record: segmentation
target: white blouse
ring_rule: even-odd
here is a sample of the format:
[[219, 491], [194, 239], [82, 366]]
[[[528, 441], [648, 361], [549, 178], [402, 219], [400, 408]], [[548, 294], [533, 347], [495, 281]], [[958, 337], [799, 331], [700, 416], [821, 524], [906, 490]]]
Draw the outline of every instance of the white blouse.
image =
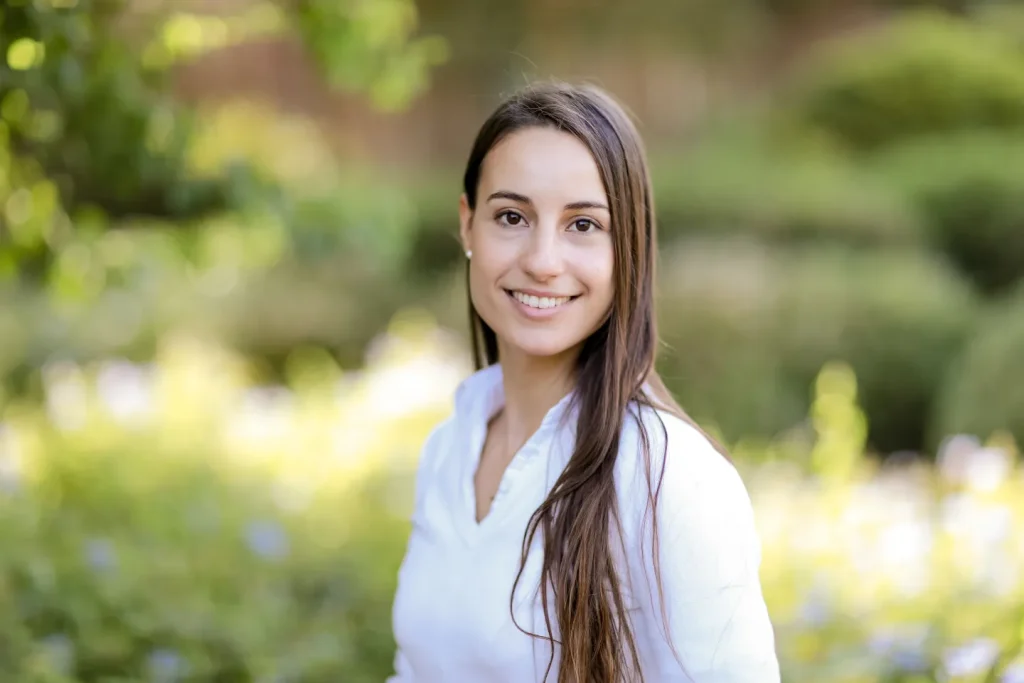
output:
[[[509, 463], [487, 517], [476, 523], [474, 477], [490, 419], [503, 405], [503, 382], [499, 364], [473, 374], [457, 388], [454, 413], [430, 433], [419, 461], [411, 536], [399, 573], [393, 612], [393, 629], [398, 646], [392, 683], [546, 683], [557, 679], [558, 651], [548, 679], [543, 678], [552, 650], [547, 641], [523, 633], [516, 624], [532, 633], [547, 635], [538, 587], [542, 557], [538, 532], [513, 602], [515, 623], [510, 613], [510, 600], [527, 524], [569, 459], [575, 440], [575, 421], [568, 395], [549, 411], [538, 430]], [[619, 572], [646, 682], [777, 683], [780, 678], [772, 628], [759, 581], [760, 547], [750, 500], [738, 472], [696, 429], [670, 414], [660, 413], [667, 433], [668, 449], [658, 509], [661, 578], [669, 629], [667, 636], [651, 556], [651, 529], [645, 469], [636, 416], [625, 422], [615, 473], [623, 535]], [[652, 408], [642, 412], [651, 442], [652, 479], [656, 482], [665, 449], [663, 433]], [[553, 602], [549, 601], [554, 637], [558, 638]]]

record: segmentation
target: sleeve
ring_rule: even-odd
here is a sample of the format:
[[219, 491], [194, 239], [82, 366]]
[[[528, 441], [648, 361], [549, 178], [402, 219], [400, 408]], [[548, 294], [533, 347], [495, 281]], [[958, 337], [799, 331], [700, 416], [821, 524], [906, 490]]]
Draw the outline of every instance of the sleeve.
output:
[[412, 672], [407, 660], [401, 650], [397, 649], [394, 659], [394, 674], [386, 679], [385, 683], [408, 683], [412, 681]]
[[[659, 529], [660, 595], [654, 566], [649, 509], [646, 526], [642, 524], [643, 542], [630, 544], [644, 551], [634, 554], [634, 564], [639, 571], [631, 586], [637, 608], [634, 620], [635, 636], [654, 645], [642, 647], [644, 672], [659, 681], [697, 683], [779, 683], [780, 677], [773, 629], [759, 582], [760, 547], [751, 500], [737, 470], [699, 431], [677, 419], [667, 428], [668, 448], [663, 450], [665, 467], [655, 519]], [[651, 462], [661, 463], [657, 448], [666, 441], [652, 434]], [[633, 491], [631, 499], [648, 502], [646, 478], [641, 492]], [[655, 468], [651, 479], [656, 485], [659, 468]], [[660, 424], [648, 430], [660, 432]]]
[[[417, 466], [414, 488], [414, 504], [412, 516], [413, 527], [410, 534], [418, 533], [414, 525], [420, 513], [424, 494], [434, 477], [438, 457], [441, 450], [440, 443], [442, 439], [444, 428], [450, 420], [446, 420], [431, 431], [424, 443]], [[401, 647], [401, 643], [397, 643], [396, 651], [393, 662], [394, 674], [386, 679], [385, 683], [409, 683], [413, 680], [411, 666]], [[406, 553], [398, 573], [398, 580], [400, 584], [408, 553]], [[393, 632], [397, 630], [394, 623], [395, 611], [393, 605], [392, 614], [392, 628]]]

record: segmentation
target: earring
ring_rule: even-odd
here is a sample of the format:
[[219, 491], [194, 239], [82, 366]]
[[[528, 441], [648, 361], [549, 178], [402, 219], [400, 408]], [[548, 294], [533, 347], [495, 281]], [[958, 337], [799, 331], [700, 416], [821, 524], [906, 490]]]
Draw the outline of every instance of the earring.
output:
[[466, 250], [465, 253], [467, 259], [471, 259], [472, 255], [472, 251], [470, 250]]

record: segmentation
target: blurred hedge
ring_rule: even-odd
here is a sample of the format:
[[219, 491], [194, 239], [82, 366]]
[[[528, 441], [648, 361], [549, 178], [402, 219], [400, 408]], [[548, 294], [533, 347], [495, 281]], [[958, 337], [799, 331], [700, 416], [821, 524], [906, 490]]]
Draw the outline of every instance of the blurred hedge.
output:
[[962, 268], [983, 289], [990, 292], [1006, 288], [1024, 276], [1024, 133], [1013, 135], [978, 131], [921, 138], [896, 145], [873, 158], [870, 165], [879, 176], [905, 192], [926, 218], [934, 245]]
[[809, 405], [811, 384], [818, 369], [831, 360], [846, 360], [858, 375], [862, 402], [870, 424], [870, 444], [883, 451], [921, 448], [935, 393], [944, 372], [971, 327], [976, 304], [970, 289], [957, 274], [927, 254], [861, 253], [823, 247], [781, 251], [757, 244], [681, 242], [664, 259], [659, 305], [661, 328], [667, 347], [661, 366], [664, 377], [688, 411], [719, 426], [728, 438], [772, 435], [800, 423]]
[[959, 17], [935, 11], [918, 11], [896, 16], [879, 27], [827, 43], [818, 54], [810, 56], [783, 98], [793, 120], [811, 129], [832, 136], [837, 142], [856, 150], [874, 149], [913, 136], [981, 128], [1024, 129], [1024, 52], [1008, 33]]
[[[463, 346], [452, 346], [434, 329], [408, 318], [396, 322], [366, 371], [347, 377], [320, 354], [295, 360], [288, 386], [256, 386], [246, 379], [240, 358], [189, 339], [165, 341], [152, 364], [132, 364], [116, 358], [83, 366], [59, 361], [47, 366], [45, 400], [10, 403], [0, 411], [0, 672], [4, 680], [49, 683], [253, 683], [271, 681], [379, 683], [390, 673], [394, 644], [389, 625], [394, 584], [409, 528], [415, 460], [428, 430], [449, 410], [450, 390], [469, 371]], [[1024, 550], [1019, 541], [1024, 522], [1024, 498], [1012, 451], [960, 452], [958, 467], [887, 469], [863, 457], [857, 378], [835, 365], [814, 381], [811, 439], [795, 462], [752, 465], [786, 449], [745, 450], [737, 460], [756, 511], [765, 549], [761, 572], [785, 680], [800, 683], [831, 681], [946, 681], [969, 669], [975, 680], [1007, 670], [1021, 650]]]
[[[361, 564], [370, 558], [381, 567], [394, 567], [400, 559], [406, 524], [384, 507], [381, 493], [353, 497], [319, 491], [315, 503], [300, 510], [283, 509], [270, 479], [227, 470], [215, 450], [168, 448], [155, 438], [122, 438], [116, 444], [78, 433], [64, 437], [50, 433], [39, 461], [32, 462], [35, 476], [14, 494], [0, 498], [0, 596], [4, 678], [13, 681], [229, 681], [283, 680], [379, 682], [391, 671], [390, 613], [394, 572], [370, 572]], [[351, 520], [373, 518], [373, 535]]]
[[[435, 406], [376, 401], [363, 381], [340, 383], [337, 368], [320, 356], [305, 355], [290, 362], [289, 386], [257, 386], [247, 377], [242, 359], [187, 338], [165, 338], [152, 364], [132, 364], [117, 358], [81, 365], [65, 361], [46, 365], [44, 401], [16, 400], [0, 408], [0, 669], [4, 680], [31, 681], [347, 681], [380, 683], [391, 671], [394, 644], [389, 630], [396, 567], [404, 549], [413, 463], [426, 430], [439, 418]], [[392, 367], [408, 360], [408, 352], [401, 348], [382, 355]], [[369, 450], [380, 455], [371, 461], [358, 457]], [[431, 365], [435, 388], [441, 363]]]
[[933, 444], [950, 434], [967, 433], [986, 438], [996, 431], [1008, 431], [1020, 443], [1024, 443], [1024, 285], [1014, 294], [992, 307], [973, 332], [966, 347], [948, 372], [938, 396], [934, 421], [930, 436]]

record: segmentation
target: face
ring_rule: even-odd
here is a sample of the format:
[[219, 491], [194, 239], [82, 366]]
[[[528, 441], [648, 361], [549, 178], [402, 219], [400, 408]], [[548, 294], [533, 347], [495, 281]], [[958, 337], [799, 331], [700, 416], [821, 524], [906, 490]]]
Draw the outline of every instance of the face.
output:
[[576, 352], [583, 342], [603, 324], [611, 308], [613, 293], [613, 247], [609, 204], [597, 166], [587, 147], [573, 135], [547, 128], [525, 128], [506, 137], [488, 153], [482, 165], [475, 210], [471, 211], [464, 195], [460, 203], [461, 235], [465, 248], [472, 251], [470, 266], [470, 296], [478, 314], [497, 334], [501, 354], [515, 353], [547, 357]]

